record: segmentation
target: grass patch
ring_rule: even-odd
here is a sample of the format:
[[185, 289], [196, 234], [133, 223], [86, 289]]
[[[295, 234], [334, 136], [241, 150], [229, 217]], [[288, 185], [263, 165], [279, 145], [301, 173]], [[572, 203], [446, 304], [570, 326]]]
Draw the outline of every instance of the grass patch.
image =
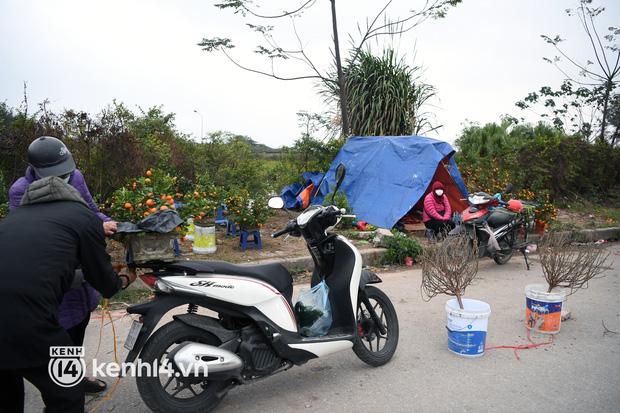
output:
[[592, 226], [601, 227], [606, 227], [617, 226], [620, 221], [620, 209], [608, 205], [596, 203], [596, 204], [586, 200], [580, 200], [573, 202], [568, 202], [562, 205], [558, 205], [558, 208], [564, 209], [566, 211], [572, 213], [590, 214], [606, 222], [603, 223], [597, 223]]
[[[148, 299], [154, 293], [148, 289], [130, 289], [126, 290], [121, 290], [107, 301], [110, 307], [114, 306], [115, 307], [132, 305]], [[99, 307], [103, 308], [106, 299], [100, 296]]]

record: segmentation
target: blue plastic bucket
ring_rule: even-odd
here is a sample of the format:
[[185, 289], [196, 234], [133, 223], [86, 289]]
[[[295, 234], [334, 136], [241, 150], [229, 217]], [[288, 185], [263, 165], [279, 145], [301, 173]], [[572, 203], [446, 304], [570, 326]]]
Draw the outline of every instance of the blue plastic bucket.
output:
[[470, 299], [462, 299], [464, 309], [459, 308], [458, 299], [452, 299], [446, 302], [448, 338], [448, 349], [454, 353], [464, 357], [478, 357], [484, 354], [488, 322], [488, 318], [491, 313], [489, 304], [481, 301]]

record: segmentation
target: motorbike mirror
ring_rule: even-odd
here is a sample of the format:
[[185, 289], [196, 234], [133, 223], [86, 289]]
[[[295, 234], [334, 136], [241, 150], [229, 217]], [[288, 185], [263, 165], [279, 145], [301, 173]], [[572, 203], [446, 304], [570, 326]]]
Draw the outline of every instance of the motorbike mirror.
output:
[[280, 197], [273, 197], [268, 200], [268, 206], [273, 209], [282, 209], [285, 207], [284, 200]]
[[336, 193], [338, 192], [339, 188], [343, 181], [345, 177], [346, 173], [346, 168], [344, 163], [340, 163], [337, 168], [336, 171], [335, 175], [336, 181], [336, 185], [332, 194], [331, 204], [333, 205], [334, 203], [334, 198]]
[[335, 175], [336, 181], [336, 186], [339, 187], [342, 183], [345, 177], [346, 173], [346, 167], [344, 163], [340, 163], [337, 168], [336, 171]]
[[513, 189], [513, 185], [512, 183], [508, 183], [506, 187], [505, 194], [507, 194], [511, 193]]
[[283, 198], [279, 197], [272, 197], [268, 200], [267, 204], [269, 208], [274, 209], [282, 209], [287, 212], [289, 216], [293, 217], [293, 216], [289, 210], [287, 209], [284, 201]]

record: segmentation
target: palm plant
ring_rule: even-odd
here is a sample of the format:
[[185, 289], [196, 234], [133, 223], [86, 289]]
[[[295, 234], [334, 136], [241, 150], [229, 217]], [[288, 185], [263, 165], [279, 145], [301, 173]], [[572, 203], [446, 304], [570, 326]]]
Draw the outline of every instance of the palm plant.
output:
[[[435, 87], [421, 82], [417, 74], [421, 67], [409, 67], [403, 60], [396, 57], [394, 50], [386, 50], [381, 58], [374, 56], [369, 52], [360, 52], [355, 62], [349, 65], [345, 80], [346, 98], [349, 111], [350, 133], [355, 136], [394, 136], [417, 135], [435, 130], [430, 113], [421, 111], [422, 106], [435, 95]], [[332, 84], [331, 89], [322, 91], [327, 103], [337, 102], [340, 90]]]

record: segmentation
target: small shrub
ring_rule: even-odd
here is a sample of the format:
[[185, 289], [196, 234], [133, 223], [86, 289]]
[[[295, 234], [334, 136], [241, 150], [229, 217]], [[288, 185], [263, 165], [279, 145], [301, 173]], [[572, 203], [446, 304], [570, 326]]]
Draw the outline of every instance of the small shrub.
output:
[[8, 214], [9, 210], [9, 202], [4, 203], [0, 204], [0, 220], [6, 216]]
[[[343, 190], [339, 190], [333, 197], [333, 204], [339, 208], [345, 209], [347, 214], [354, 214], [354, 212], [348, 201], [348, 199]], [[351, 228], [352, 222], [357, 221], [357, 218], [344, 218], [339, 222], [339, 227], [346, 229]], [[332, 194], [336, 186], [331, 186], [332, 192], [325, 197], [323, 204], [324, 206], [328, 206], [332, 204]]]
[[416, 258], [421, 255], [423, 250], [421, 245], [417, 239], [413, 238], [408, 238], [405, 234], [395, 231], [394, 232], [394, 236], [386, 238], [387, 244], [387, 250], [381, 259], [381, 264], [404, 264], [407, 257], [417, 260]]

